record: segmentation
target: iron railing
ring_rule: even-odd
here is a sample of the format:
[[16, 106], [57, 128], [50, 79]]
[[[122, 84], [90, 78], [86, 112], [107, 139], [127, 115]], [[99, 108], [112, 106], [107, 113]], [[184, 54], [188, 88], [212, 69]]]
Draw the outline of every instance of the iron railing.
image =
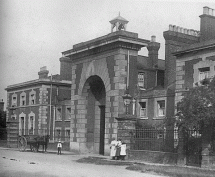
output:
[[[28, 135], [49, 135], [49, 131], [46, 129], [21, 129], [7, 128], [7, 138], [14, 138], [14, 139], [19, 137], [17, 136]], [[70, 130], [65, 130], [57, 129], [53, 132], [52, 130], [50, 133], [50, 140], [57, 141], [62, 141], [69, 142], [70, 140]], [[0, 132], [1, 134], [1, 130]]]

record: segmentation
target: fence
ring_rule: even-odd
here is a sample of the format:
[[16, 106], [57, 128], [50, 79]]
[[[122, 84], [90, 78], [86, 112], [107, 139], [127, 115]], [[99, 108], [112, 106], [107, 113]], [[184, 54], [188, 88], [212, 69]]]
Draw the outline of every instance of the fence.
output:
[[[49, 131], [46, 129], [17, 129], [7, 128], [7, 136], [8, 134], [7, 138], [18, 138], [18, 136], [23, 135], [49, 135]], [[70, 130], [68, 129], [69, 130], [65, 129], [67, 130], [56, 129], [53, 133], [53, 131], [50, 132], [50, 140], [57, 141], [61, 140], [62, 141], [69, 142], [70, 140]], [[0, 132], [1, 134], [1, 130]]]
[[157, 129], [135, 129], [137, 130], [133, 130], [131, 138], [131, 145], [130, 143], [131, 150], [141, 150], [160, 151], [175, 151], [176, 148], [178, 143], [178, 131], [177, 129], [171, 130], [161, 129], [163, 130]]

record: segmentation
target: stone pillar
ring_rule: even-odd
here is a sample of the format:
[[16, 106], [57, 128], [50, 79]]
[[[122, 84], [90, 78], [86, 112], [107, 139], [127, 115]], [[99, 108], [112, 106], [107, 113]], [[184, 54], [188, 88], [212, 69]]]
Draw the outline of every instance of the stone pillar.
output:
[[132, 149], [134, 133], [135, 133], [135, 124], [137, 119], [132, 115], [125, 115], [121, 116], [117, 118], [116, 118], [118, 122], [118, 130], [117, 139], [121, 139], [122, 141], [122, 142], [126, 143], [126, 148], [127, 154], [126, 158], [128, 158], [129, 154], [129, 150], [131, 150]]

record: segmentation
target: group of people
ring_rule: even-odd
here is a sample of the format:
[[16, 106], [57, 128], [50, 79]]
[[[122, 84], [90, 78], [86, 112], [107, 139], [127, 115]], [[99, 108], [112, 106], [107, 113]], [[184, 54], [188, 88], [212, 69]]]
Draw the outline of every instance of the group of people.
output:
[[117, 140], [114, 138], [113, 138], [110, 145], [110, 155], [113, 160], [124, 160], [126, 155], [126, 144], [121, 141], [121, 139]]
[[[126, 144], [121, 141], [121, 139], [117, 140], [114, 138], [113, 138], [110, 145], [110, 155], [113, 160], [124, 160], [126, 155]], [[57, 146], [58, 154], [57, 152], [58, 156], [60, 154], [61, 156], [62, 145], [61, 141], [58, 141]]]

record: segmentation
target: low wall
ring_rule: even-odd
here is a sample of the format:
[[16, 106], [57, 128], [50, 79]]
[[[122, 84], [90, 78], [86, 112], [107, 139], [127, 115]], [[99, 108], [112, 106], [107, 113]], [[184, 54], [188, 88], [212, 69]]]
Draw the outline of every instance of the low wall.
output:
[[133, 160], [138, 160], [148, 162], [154, 163], [171, 164], [177, 164], [177, 153], [163, 152], [159, 151], [155, 151], [139, 150], [129, 150], [128, 153], [128, 159]]

